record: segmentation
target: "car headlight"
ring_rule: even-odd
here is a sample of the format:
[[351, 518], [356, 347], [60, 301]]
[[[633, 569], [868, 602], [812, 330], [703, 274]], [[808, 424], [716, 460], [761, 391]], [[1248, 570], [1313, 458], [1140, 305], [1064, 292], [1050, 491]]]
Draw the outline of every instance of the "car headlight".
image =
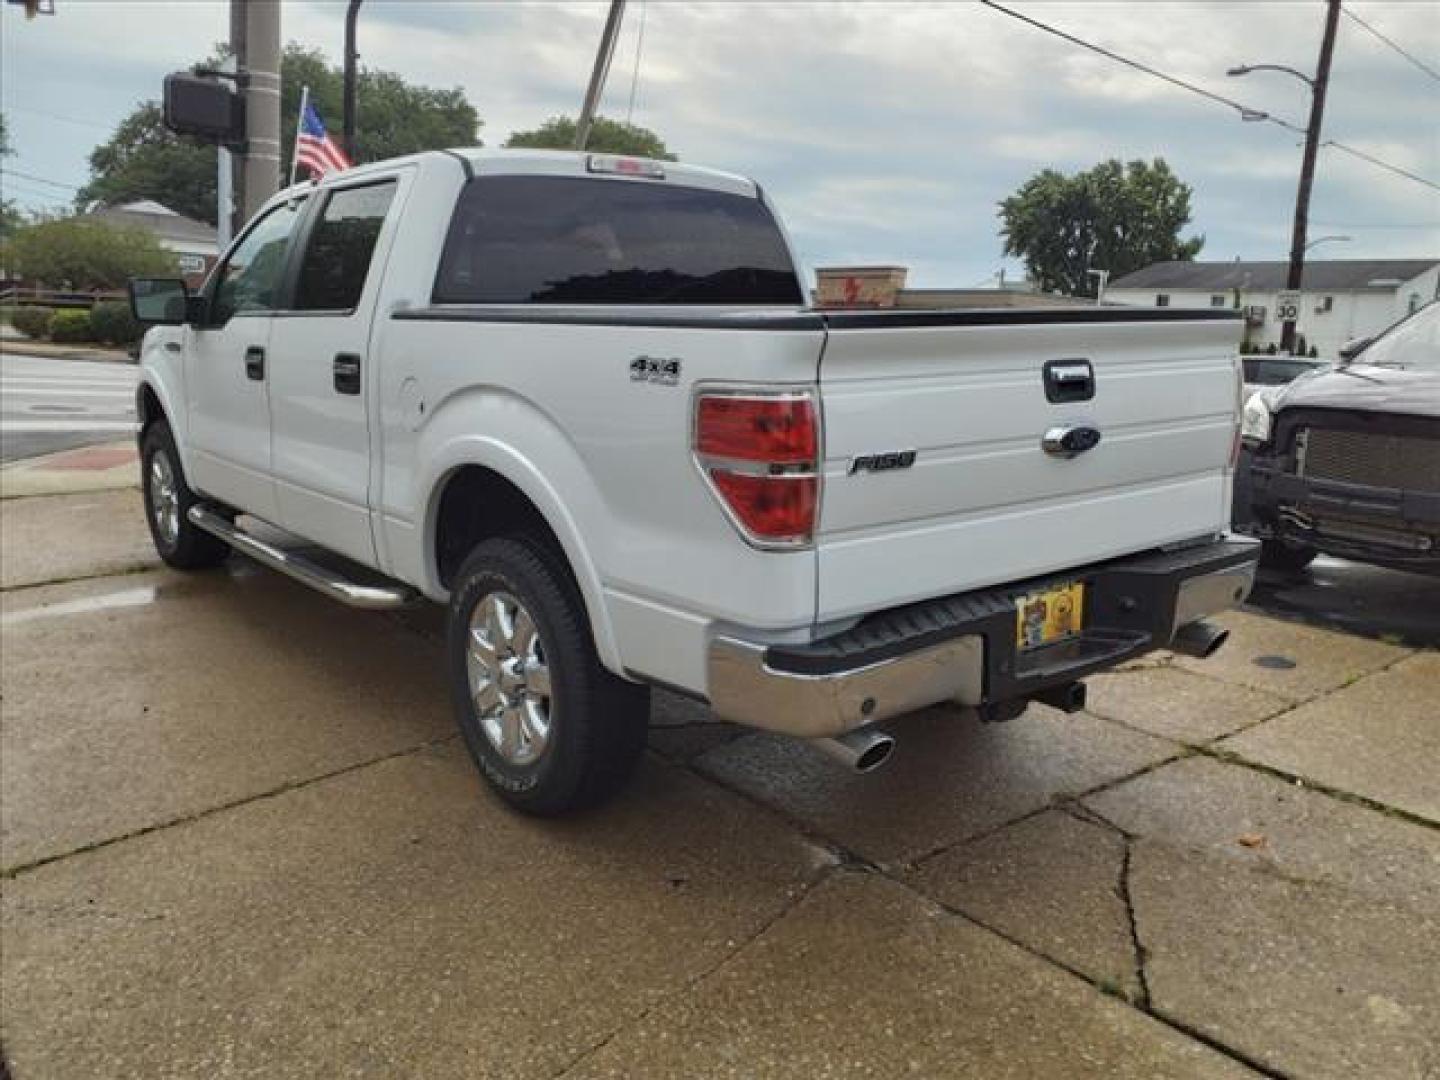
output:
[[1269, 395], [1263, 390], [1250, 395], [1243, 408], [1241, 422], [1241, 435], [1244, 440], [1257, 444], [1267, 442], [1271, 434], [1272, 416]]

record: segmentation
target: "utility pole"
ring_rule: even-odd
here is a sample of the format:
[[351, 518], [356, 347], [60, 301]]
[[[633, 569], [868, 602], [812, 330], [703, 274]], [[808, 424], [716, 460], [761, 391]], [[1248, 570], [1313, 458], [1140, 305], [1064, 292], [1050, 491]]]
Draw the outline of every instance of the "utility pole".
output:
[[[1302, 286], [1309, 208], [1327, 90], [1342, 0], [1327, 0], [1327, 11], [1316, 75], [1311, 83], [1311, 103], [1295, 209], [1286, 288], [1298, 291]], [[1293, 353], [1296, 334], [1296, 321], [1287, 319], [1282, 326], [1281, 349]]]
[[234, 156], [237, 160], [240, 218], [247, 222], [280, 187], [280, 0], [231, 0], [231, 45], [243, 83], [246, 111], [246, 138], [243, 152]]
[[575, 149], [582, 151], [586, 148], [595, 113], [601, 96], [612, 58], [626, 0], [612, 0], [590, 80], [576, 127]]
[[356, 143], [356, 88], [358, 56], [356, 42], [356, 26], [360, 7], [363, 0], [349, 0], [345, 24], [343, 102], [343, 136], [345, 153], [352, 162], [358, 162]]

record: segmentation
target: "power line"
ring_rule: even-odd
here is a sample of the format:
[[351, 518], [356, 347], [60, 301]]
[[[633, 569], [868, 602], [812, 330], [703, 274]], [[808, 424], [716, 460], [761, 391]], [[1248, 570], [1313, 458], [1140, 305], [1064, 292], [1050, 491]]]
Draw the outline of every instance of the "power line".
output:
[[[992, 0], [979, 0], [983, 5], [1086, 49], [1235, 110], [1246, 120], [1264, 120], [1296, 133], [1305, 134], [1306, 129], [1289, 121], [1216, 93], [1077, 37]], [[1330, 146], [1367, 161], [1376, 166], [1440, 191], [1439, 184], [1335, 140], [1328, 140], [1321, 145]]]
[[113, 126], [98, 123], [90, 120], [85, 120], [37, 109], [27, 106], [12, 103], [5, 105], [6, 109], [12, 109], [51, 119], [105, 131], [111, 131]]
[[1264, 120], [1302, 134], [1306, 131], [1303, 127], [1225, 96], [1221, 95], [1077, 37], [992, 0], [979, 0], [983, 5], [1076, 45], [1235, 110], [1246, 120]]
[[38, 183], [66, 189], [73, 191], [78, 191], [79, 187], [75, 185], [57, 181], [19, 171], [6, 168], [0, 168], [0, 173]]
[[1392, 49], [1410, 63], [1434, 80], [1440, 83], [1440, 72], [1412, 54], [1390, 38], [1343, 5], [1341, 9], [1342, 13]]
[[1368, 162], [1376, 166], [1429, 187], [1436, 190], [1440, 190], [1440, 184], [1436, 183], [1400, 167], [1381, 160], [1367, 153], [1333, 140], [1327, 140], [1321, 146], [1331, 146]]
[[626, 117], [627, 126], [632, 125], [645, 35], [645, 26], [648, 3], [642, 0], [640, 7], [640, 15], [635, 56]]

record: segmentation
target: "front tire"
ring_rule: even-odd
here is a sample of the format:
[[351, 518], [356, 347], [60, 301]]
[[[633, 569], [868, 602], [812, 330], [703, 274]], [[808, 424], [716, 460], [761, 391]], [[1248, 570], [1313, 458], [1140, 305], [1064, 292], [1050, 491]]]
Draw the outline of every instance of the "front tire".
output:
[[1260, 557], [1260, 567], [1290, 575], [1300, 574], [1319, 554], [1316, 549], [1301, 545], [1293, 545], [1279, 539], [1270, 539], [1262, 542]]
[[613, 676], [598, 660], [581, 597], [559, 553], [523, 537], [489, 539], [476, 547], [458, 570], [451, 595], [447, 639], [452, 698], [459, 726], [478, 769], [499, 795], [515, 808], [534, 816], [554, 816], [594, 805], [614, 794], [629, 778], [644, 748], [648, 721], [648, 689]]
[[195, 526], [188, 519], [189, 509], [199, 501], [185, 480], [173, 436], [166, 421], [158, 420], [148, 427], [143, 436], [141, 461], [143, 494], [147, 521], [155, 548], [164, 562], [175, 569], [190, 570], [213, 567], [224, 561], [231, 550], [225, 542]]

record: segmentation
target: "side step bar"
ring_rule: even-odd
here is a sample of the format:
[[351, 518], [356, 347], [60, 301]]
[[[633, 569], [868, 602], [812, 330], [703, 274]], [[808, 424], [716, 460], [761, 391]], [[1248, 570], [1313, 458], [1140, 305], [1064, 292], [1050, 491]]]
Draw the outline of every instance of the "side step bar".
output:
[[285, 550], [245, 532], [224, 517], [203, 505], [190, 507], [188, 518], [197, 527], [223, 540], [247, 556], [349, 606], [375, 610], [393, 609], [410, 604], [419, 598], [416, 592], [403, 585], [373, 585], [361, 584], [348, 579], [335, 570], [325, 567], [301, 554]]

